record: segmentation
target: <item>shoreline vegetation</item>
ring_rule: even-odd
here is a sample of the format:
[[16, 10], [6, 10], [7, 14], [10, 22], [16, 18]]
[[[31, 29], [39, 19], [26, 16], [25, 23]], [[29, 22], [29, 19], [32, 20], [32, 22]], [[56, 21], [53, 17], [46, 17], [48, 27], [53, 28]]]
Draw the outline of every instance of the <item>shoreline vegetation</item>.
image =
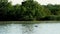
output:
[[52, 24], [60, 23], [60, 21], [0, 21], [0, 25], [9, 24], [49, 24], [47, 23]]
[[[50, 4], [46, 5], [41, 5], [37, 2], [33, 0], [27, 0], [21, 3], [23, 4], [19, 5], [21, 4], [12, 5], [12, 2], [8, 2], [8, 0], [1, 0], [0, 3], [0, 21], [60, 21], [60, 5], [56, 5], [58, 4], [54, 5]], [[17, 1], [18, 1], [19, 0], [17, 0]]]

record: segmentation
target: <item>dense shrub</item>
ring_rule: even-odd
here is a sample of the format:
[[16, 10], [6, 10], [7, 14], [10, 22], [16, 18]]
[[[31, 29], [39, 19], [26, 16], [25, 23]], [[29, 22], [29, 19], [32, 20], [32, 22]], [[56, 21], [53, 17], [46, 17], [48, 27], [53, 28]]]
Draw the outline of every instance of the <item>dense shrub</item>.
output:
[[[33, 0], [27, 0], [23, 2], [22, 3], [21, 5], [17, 4], [16, 5], [12, 5], [10, 1], [9, 3], [8, 0], [4, 0], [0, 1], [0, 20], [13, 20], [26, 21], [31, 21], [38, 20], [36, 21], [45, 20], [60, 20], [60, 16], [57, 15], [60, 15], [60, 5], [49, 5], [51, 4], [45, 5], [41, 5], [37, 2]], [[18, 1], [19, 0], [17, 0], [17, 1]], [[2, 2], [3, 1], [5, 2]]]

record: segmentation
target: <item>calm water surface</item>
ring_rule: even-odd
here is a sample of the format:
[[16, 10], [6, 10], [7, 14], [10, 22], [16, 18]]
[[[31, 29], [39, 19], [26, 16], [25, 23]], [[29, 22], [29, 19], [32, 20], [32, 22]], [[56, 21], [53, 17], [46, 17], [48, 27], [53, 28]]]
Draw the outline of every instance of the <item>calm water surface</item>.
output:
[[38, 24], [8, 24], [0, 25], [0, 34], [60, 34], [60, 23], [42, 23]]

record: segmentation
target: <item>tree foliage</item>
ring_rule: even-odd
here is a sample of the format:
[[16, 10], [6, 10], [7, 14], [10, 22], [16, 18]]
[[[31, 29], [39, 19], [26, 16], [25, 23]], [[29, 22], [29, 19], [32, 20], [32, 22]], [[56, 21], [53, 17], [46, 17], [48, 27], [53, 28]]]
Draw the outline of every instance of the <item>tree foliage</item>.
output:
[[60, 13], [60, 5], [54, 5], [50, 4], [46, 5], [41, 5], [37, 2], [33, 0], [27, 0], [23, 2], [22, 3], [21, 5], [17, 4], [16, 5], [12, 5], [10, 1], [9, 3], [7, 0], [6, 1], [2, 0], [5, 2], [0, 1], [0, 20], [14, 20], [27, 21], [40, 20], [46, 20], [47, 17], [47, 21], [48, 20], [52, 19], [51, 20], [56, 18], [57, 20], [58, 18], [50, 15], [58, 15], [59, 17]]

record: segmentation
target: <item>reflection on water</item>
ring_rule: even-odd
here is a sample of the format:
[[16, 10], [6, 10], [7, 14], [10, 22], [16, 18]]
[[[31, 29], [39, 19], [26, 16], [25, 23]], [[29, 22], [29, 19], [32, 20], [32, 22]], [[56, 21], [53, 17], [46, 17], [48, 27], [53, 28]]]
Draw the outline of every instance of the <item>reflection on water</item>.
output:
[[2, 26], [0, 26], [0, 34], [22, 34], [22, 29], [21, 31], [22, 27], [22, 26], [18, 24], [6, 24]]
[[34, 30], [33, 24], [22, 24], [22, 34], [32, 34], [33, 32], [33, 28]]
[[43, 23], [45, 24], [42, 23], [40, 24], [10, 24], [0, 25], [0, 34], [60, 34], [60, 23]]

